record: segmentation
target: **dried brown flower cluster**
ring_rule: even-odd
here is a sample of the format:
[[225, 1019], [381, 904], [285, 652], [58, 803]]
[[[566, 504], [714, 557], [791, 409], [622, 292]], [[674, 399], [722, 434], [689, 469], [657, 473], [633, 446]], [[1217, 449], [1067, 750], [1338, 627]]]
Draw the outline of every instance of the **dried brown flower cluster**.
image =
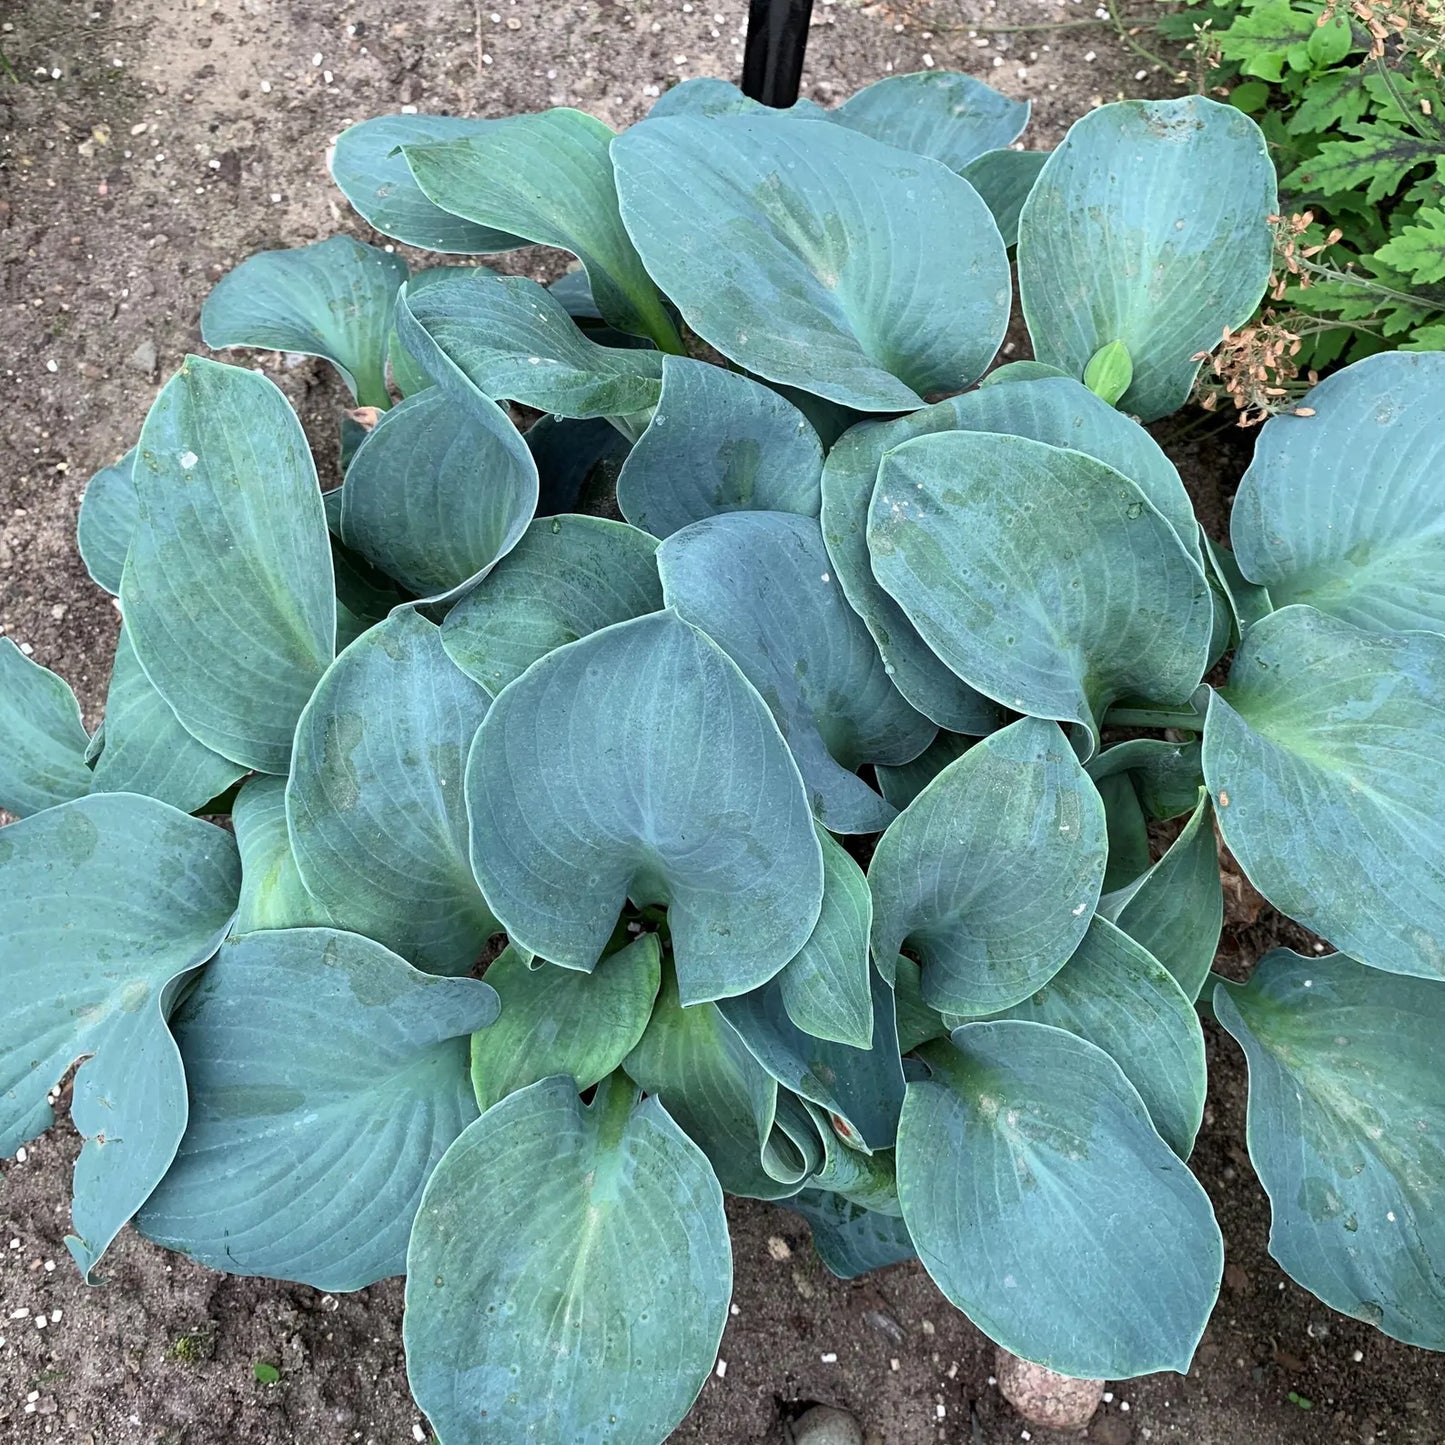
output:
[[[1374, 3], [1370, 0], [1351, 0], [1349, 9], [1371, 36], [1370, 58], [1379, 59], [1385, 55], [1387, 43], [1393, 35], [1401, 37], [1415, 53], [1418, 60], [1438, 75], [1440, 71], [1439, 58], [1445, 47], [1445, 0], [1400, 0], [1387, 4]], [[1338, 6], [1338, 0], [1331, 0], [1318, 22], [1323, 25], [1333, 18]]]

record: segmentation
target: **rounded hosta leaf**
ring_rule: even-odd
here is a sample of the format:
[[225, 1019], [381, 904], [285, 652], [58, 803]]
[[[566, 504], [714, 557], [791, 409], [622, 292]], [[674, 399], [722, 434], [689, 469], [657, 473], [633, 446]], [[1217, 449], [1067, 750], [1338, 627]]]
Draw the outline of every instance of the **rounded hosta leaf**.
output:
[[286, 799], [291, 841], [302, 882], [342, 926], [367, 934], [429, 973], [468, 973], [497, 927], [470, 872], [463, 778], [467, 752], [488, 708], [487, 695], [451, 663], [441, 644], [439, 629], [411, 609], [402, 609], [355, 641], [327, 672], [300, 721]]
[[86, 1141], [75, 1169], [72, 1252], [87, 1275], [167, 1170], [187, 1122], [187, 1092], [180, 1056], [166, 1024], [177, 981], [214, 952], [235, 908], [241, 870], [230, 834], [152, 799], [131, 795], [98, 795], [59, 805], [0, 831], [0, 979], [7, 1003], [0, 1017], [0, 1156], [7, 1156], [53, 1122], [47, 1095], [79, 1058], [70, 1116]]
[[735, 84], [713, 77], [698, 77], [682, 81], [663, 92], [648, 112], [648, 116], [683, 115], [716, 116], [738, 114], [780, 114], [803, 119], [827, 119], [833, 114], [806, 97], [783, 109], [773, 109], [747, 96]]
[[1204, 783], [1201, 746], [1198, 742], [1182, 743], [1146, 738], [1133, 738], [1104, 749], [1087, 762], [1086, 769], [1097, 785], [1112, 777], [1126, 774], [1145, 813], [1153, 820], [1166, 820], [1194, 811], [1199, 803], [1199, 792]]
[[786, 1207], [797, 1212], [809, 1223], [813, 1244], [821, 1260], [831, 1273], [842, 1279], [853, 1279], [880, 1268], [917, 1258], [903, 1218], [875, 1212], [831, 1192], [807, 1190], [787, 1201]]
[[417, 184], [402, 148], [481, 135], [506, 123], [502, 121], [417, 114], [381, 116], [351, 126], [339, 136], [330, 162], [333, 179], [359, 214], [381, 234], [434, 252], [458, 254], [493, 253], [526, 245], [524, 238], [477, 224], [447, 212], [430, 202]]
[[201, 312], [202, 337], [210, 348], [255, 347], [322, 357], [336, 365], [360, 406], [388, 407], [385, 364], [397, 293], [409, 275], [403, 258], [340, 234], [306, 247], [253, 254], [219, 281], [207, 297]]
[[831, 576], [831, 566], [816, 520], [775, 512], [742, 512], [706, 519], [670, 536], [656, 555], [666, 603], [721, 644], [767, 701], [801, 771], [817, 819], [835, 833], [879, 832], [895, 811], [853, 771], [867, 762], [903, 763], [917, 756], [934, 737], [934, 725], [905, 702], [890, 680], [874, 642]]
[[286, 773], [297, 718], [334, 653], [336, 613], [328, 535], [316, 473], [300, 424], [279, 390], [260, 374], [191, 356], [160, 393], [146, 418], [134, 468], [138, 515], [122, 584], [122, 604], [132, 644], [145, 672], [189, 733], [226, 758], [263, 772]]
[[1133, 381], [1119, 403], [1122, 410], [1151, 422], [1184, 404], [1205, 353], [1252, 315], [1268, 283], [1274, 253], [1270, 216], [1279, 210], [1274, 172], [1260, 128], [1238, 109], [1197, 95], [1174, 100], [1128, 101], [1105, 105], [1081, 117], [1047, 160], [1022, 209], [1017, 257], [1022, 304], [1037, 358], [1079, 378], [1100, 348], [1117, 341], [1125, 344], [1133, 362]]
[[1341, 954], [1309, 959], [1278, 948], [1262, 958], [1246, 985], [1220, 982], [1212, 995], [1217, 1018], [1244, 1048], [1249, 1066], [1247, 1134], [1250, 1157], [1271, 1200], [1270, 1253], [1294, 1279], [1330, 1306], [1408, 1343], [1431, 1349], [1445, 1348], [1445, 1220], [1438, 1203], [1439, 1141], [1445, 1130], [1445, 1096], [1439, 1064], [1445, 993], [1438, 983], [1382, 975]]
[[564, 966], [590, 971], [601, 955], [628, 895], [639, 904], [666, 903], [684, 1003], [746, 992], [776, 974], [807, 941], [822, 908], [823, 864], [801, 778], [766, 706], [721, 648], [669, 611], [614, 625], [546, 656], [498, 696], [478, 735], [468, 763], [466, 789], [472, 829], [472, 865], [483, 892], [515, 943]]
[[132, 448], [117, 462], [100, 470], [89, 481], [82, 497], [77, 523], [77, 543], [81, 556], [92, 579], [107, 592], [117, 596], [135, 522], [137, 507], [132, 473], [137, 449]]
[[775, 511], [817, 517], [823, 457], [820, 439], [801, 412], [780, 394], [746, 376], [690, 358], [668, 356], [663, 358], [662, 393], [648, 427], [627, 456], [617, 480], [617, 505], [632, 525], [663, 538], [698, 520], [724, 512]]
[[679, 116], [643, 121], [612, 143], [623, 219], [649, 270], [699, 335], [748, 370], [864, 411], [912, 410], [930, 393], [960, 390], [981, 375], [1003, 338], [1011, 288], [1005, 250], [989, 211], [972, 187], [937, 162], [905, 154], [834, 124], [824, 128], [783, 117], [740, 115], [717, 117]]
[[1378, 636], [1298, 604], [1269, 615], [1249, 630], [1232, 663], [1227, 686], [1211, 696], [1204, 737], [1204, 769], [1225, 842], [1255, 886], [1274, 906], [1361, 961], [1390, 972], [1445, 979], [1445, 834], [1437, 824], [1445, 806], [1445, 639], [1433, 633]]
[[990, 209], [1006, 246], [1017, 246], [1020, 218], [1024, 204], [1047, 158], [1046, 152], [999, 149], [982, 154], [963, 167], [960, 173], [973, 185]]
[[874, 900], [873, 958], [892, 961], [906, 945], [922, 964], [923, 998], [932, 1007], [960, 1014], [986, 1014], [1023, 1001], [1063, 967], [1083, 939], [1101, 890], [1106, 848], [1103, 806], [1067, 741], [1055, 724], [1026, 718], [984, 739], [942, 771], [880, 839], [867, 875]]
[[1194, 692], [1207, 665], [1213, 618], [1212, 595], [1201, 566], [1139, 485], [1096, 458], [1017, 436], [957, 432], [917, 438], [884, 455], [869, 513], [867, 540], [875, 574], [938, 656], [979, 691], [1018, 711], [1080, 725], [1091, 735], [1085, 751], [1093, 752], [1103, 712], [1120, 697], [1138, 695], [1158, 704], [1183, 702]]
[[426, 1180], [446, 1149], [477, 1114], [466, 1074], [468, 1035], [497, 1017], [497, 994], [483, 982], [423, 975], [376, 942], [333, 929], [286, 929], [229, 939], [177, 1013], [173, 1025], [185, 1067], [193, 1112], [175, 1161], [136, 1222], [151, 1240], [225, 1272], [301, 1281], [330, 1292], [357, 1289], [405, 1270], [407, 1241]]
[[453, 662], [493, 697], [546, 653], [613, 624], [661, 610], [664, 604], [655, 558], [656, 539], [626, 524], [590, 516], [563, 515], [533, 520], [518, 543], [489, 575], [449, 611], [442, 627], [442, 642]]
[[482, 575], [517, 542], [535, 510], [539, 491], [535, 463], [516, 429], [497, 405], [478, 395], [466, 407], [435, 386], [410, 397], [382, 417], [359, 448], [346, 474], [340, 532], [344, 543], [416, 595], [443, 594]]
[[643, 1035], [661, 984], [661, 949], [657, 934], [646, 934], [601, 961], [590, 975], [540, 962], [534, 967], [510, 947], [486, 970], [486, 981], [496, 989], [502, 1004], [499, 1021], [472, 1036], [471, 1075], [478, 1106], [483, 1111], [521, 1088], [556, 1074], [570, 1075], [578, 1091], [589, 1089], [619, 1066]]
[[240, 787], [232, 808], [232, 822], [241, 860], [242, 882], [234, 930], [237, 935], [266, 930], [329, 926], [334, 922], [328, 910], [306, 891], [294, 859], [285, 809], [286, 779], [257, 773]]
[[965, 752], [975, 739], [951, 732], [940, 732], [926, 750], [915, 759], [905, 764], [892, 767], [880, 765], [874, 769], [878, 784], [888, 802], [899, 810], [906, 808], [941, 771]]
[[1228, 645], [1237, 645], [1239, 639], [1247, 629], [1275, 608], [1267, 588], [1249, 582], [1240, 569], [1235, 554], [1221, 543], [1216, 543], [1201, 531], [1201, 539], [1212, 578], [1223, 597], [1232, 623]]
[[91, 791], [92, 776], [86, 763], [91, 741], [83, 726], [79, 706], [71, 689], [63, 679], [26, 656], [10, 637], [0, 637], [0, 806], [20, 817], [84, 796]]
[[1012, 144], [1027, 126], [1030, 103], [1011, 99], [971, 76], [955, 72], [932, 70], [915, 73], [889, 76], [863, 88], [828, 114], [828, 119], [903, 150], [932, 158], [958, 171], [983, 154]]
[[552, 1077], [510, 1096], [477, 1120], [447, 1152], [427, 1188], [409, 1249], [404, 1326], [408, 1376], [415, 1397], [446, 1445], [475, 1445], [495, 1440], [557, 1442], [623, 1440], [636, 1445], [660, 1445], [687, 1412], [711, 1371], [726, 1320], [732, 1279], [731, 1252], [721, 1192], [703, 1156], [653, 1098], [634, 1104], [635, 1092], [618, 1078], [601, 1087], [591, 1108], [582, 1106], [570, 1079]]
[[969, 1024], [955, 1031], [952, 1043], [927, 1046], [933, 1079], [910, 1085], [900, 1124], [897, 1156], [898, 1188], [905, 1221], [923, 1264], [945, 1295], [996, 1343], [1025, 1359], [1074, 1377], [1123, 1379], [1167, 1369], [1185, 1373], [1217, 1297], [1223, 1264], [1222, 1240], [1207, 1195], [1153, 1127], [1137, 1092], [1114, 1061], [1100, 1048], [1064, 1030], [1034, 1022], [1010, 1020]]
[[1445, 443], [1439, 423], [1445, 404], [1445, 357], [1438, 353], [1389, 352], [1370, 357], [1327, 378], [1304, 398], [1313, 416], [1284, 415], [1270, 420], [1261, 431], [1250, 468], [1241, 483], [1231, 515], [1231, 536], [1239, 569], [1250, 582], [1264, 586], [1276, 607], [1302, 602], [1357, 626], [1380, 631], [1445, 630]]

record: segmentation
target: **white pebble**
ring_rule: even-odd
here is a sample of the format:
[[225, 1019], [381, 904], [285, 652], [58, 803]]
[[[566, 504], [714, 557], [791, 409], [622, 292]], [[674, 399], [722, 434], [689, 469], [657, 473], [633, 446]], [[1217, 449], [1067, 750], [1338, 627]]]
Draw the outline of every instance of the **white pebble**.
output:
[[313, 54], [312, 61], [313, 67], [320, 67], [323, 62], [323, 56], [320, 52]]
[[922, 56], [922, 63], [927, 68], [932, 68], [934, 65], [934, 59], [931, 54], [925, 52]]
[[826, 1352], [820, 1355], [821, 1362], [825, 1364], [833, 1364], [837, 1362], [838, 1357], [836, 1352]]
[[47, 1327], [48, 1322], [47, 1318], [42, 1314], [35, 1317], [34, 1323], [37, 1330], [42, 1330]]
[[412, 1434], [415, 1441], [419, 1442], [419, 1445], [424, 1445], [426, 1438], [426, 1433], [422, 1426], [418, 1423], [414, 1422], [412, 1428]]
[[19, 1147], [15, 1153], [15, 1158], [17, 1163], [24, 1163], [28, 1157], [27, 1150], [23, 1147]]
[[62, 1318], [62, 1310], [56, 1309], [51, 1311], [50, 1316], [50, 1322], [53, 1324], [59, 1323]]
[[56, 373], [58, 370], [58, 364], [53, 358], [45, 362], [47, 372], [52, 373]]
[[272, 83], [268, 80], [264, 80], [260, 82], [260, 89], [262, 93], [269, 94], [272, 90]]
[[1131, 1407], [1129, 1401], [1121, 1401], [1119, 1407], [1122, 1412], [1128, 1412]]
[[1352, 1360], [1356, 1363], [1362, 1362], [1364, 1357], [1363, 1352], [1357, 1349], [1352, 1353]]
[[720, 1380], [725, 1378], [728, 1366], [725, 1360], [719, 1358], [715, 1367], [715, 1374]]

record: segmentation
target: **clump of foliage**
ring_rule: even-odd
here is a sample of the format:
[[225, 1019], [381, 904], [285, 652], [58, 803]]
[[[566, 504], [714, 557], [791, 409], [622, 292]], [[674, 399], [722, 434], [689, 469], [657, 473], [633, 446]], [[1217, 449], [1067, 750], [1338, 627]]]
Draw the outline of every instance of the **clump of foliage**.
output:
[[[890, 78], [836, 109], [763, 114], [721, 82], [688, 82], [622, 136], [571, 109], [492, 122], [393, 116], [345, 133], [333, 171], [367, 220], [402, 243], [461, 254], [562, 246], [585, 266], [551, 287], [468, 264], [410, 272], [399, 255], [342, 238], [249, 259], [215, 289], [202, 316], [208, 343], [312, 351], [337, 365], [359, 403], [343, 427], [344, 484], [323, 496], [299, 421], [264, 375], [193, 356], [160, 391], [131, 454], [90, 481], [78, 523], [82, 556], [124, 614], [103, 725], [89, 737], [66, 683], [0, 640], [0, 803], [23, 817], [0, 831], [0, 1150], [47, 1126], [50, 1090], [77, 1058], [73, 1255], [89, 1276], [123, 1224], [214, 1268], [348, 1291], [405, 1272], [409, 1379], [442, 1442], [662, 1440], [710, 1373], [732, 1287], [724, 1193], [779, 1201], [807, 1217], [822, 1261], [843, 1277], [917, 1255], [947, 1297], [1014, 1353], [1082, 1377], [1186, 1369], [1218, 1294], [1223, 1241], [1187, 1161], [1205, 1110], [1204, 1005], [1250, 1054], [1250, 1150], [1274, 1207], [1274, 1254], [1320, 1298], [1407, 1341], [1445, 1344], [1439, 1029], [1445, 1017], [1445, 599], [1439, 534], [1441, 357], [1388, 354], [1344, 370], [1263, 431], [1224, 549], [1202, 535], [1177, 472], [1141, 424], [1182, 406], [1210, 343], [1254, 313], [1271, 269], [1275, 180], [1258, 127], [1238, 110], [1201, 97], [1098, 108], [1049, 157], [1011, 150], [1027, 110], [964, 76]], [[1258, 889], [1342, 950], [1324, 958], [1272, 952], [1244, 985], [1210, 977], [1223, 909], [1215, 824]], [[992, 370], [1010, 314], [1011, 247], [1035, 358]], [[1173, 842], [1156, 858], [1150, 827], [1173, 818]]]
[[1216, 359], [1215, 373], [1247, 422], [1291, 407], [1320, 372], [1388, 349], [1445, 350], [1445, 83], [1442, 79], [1445, 9], [1439, 0], [1348, 0], [1201, 0], [1161, 20], [1160, 29], [1177, 38], [1191, 37], [1208, 85], [1260, 122], [1279, 170], [1283, 209], [1276, 224], [1280, 262], [1260, 321], [1229, 338]]

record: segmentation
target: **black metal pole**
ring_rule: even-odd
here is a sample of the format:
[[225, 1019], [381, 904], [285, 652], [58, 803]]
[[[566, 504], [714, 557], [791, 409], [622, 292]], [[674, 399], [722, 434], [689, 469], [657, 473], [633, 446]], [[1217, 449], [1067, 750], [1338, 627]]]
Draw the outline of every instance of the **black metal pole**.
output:
[[749, 17], [742, 76], [742, 90], [749, 97], [771, 107], [786, 108], [797, 101], [813, 0], [750, 0]]

